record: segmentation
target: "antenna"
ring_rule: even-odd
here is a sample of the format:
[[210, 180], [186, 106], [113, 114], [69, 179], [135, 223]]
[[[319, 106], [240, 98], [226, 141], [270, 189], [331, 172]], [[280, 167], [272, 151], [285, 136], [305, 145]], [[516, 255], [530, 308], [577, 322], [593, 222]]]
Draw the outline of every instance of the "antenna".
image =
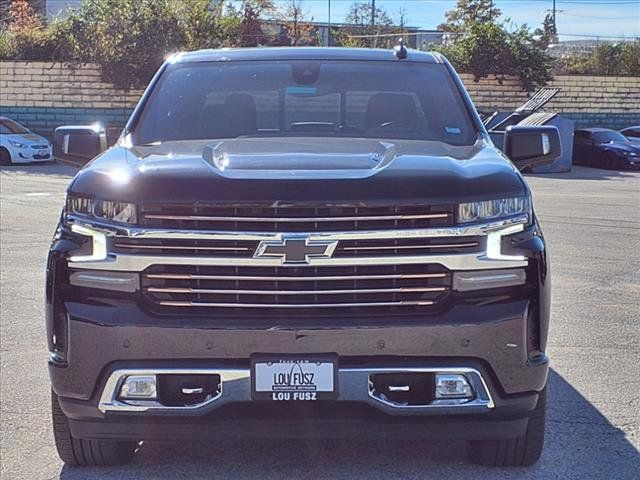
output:
[[394, 54], [397, 58], [401, 60], [407, 58], [408, 52], [405, 46], [402, 38], [397, 39], [399, 43], [398, 45], [394, 47]]

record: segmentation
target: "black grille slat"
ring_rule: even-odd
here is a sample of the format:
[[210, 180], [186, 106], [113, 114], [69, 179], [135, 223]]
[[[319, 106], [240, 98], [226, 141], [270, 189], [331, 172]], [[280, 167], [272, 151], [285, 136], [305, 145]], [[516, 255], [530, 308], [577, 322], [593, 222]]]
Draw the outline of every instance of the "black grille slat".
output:
[[217, 257], [234, 257], [251, 258], [260, 242], [254, 241], [217, 240], [163, 239], [154, 239], [123, 237], [116, 237], [112, 243], [111, 251], [115, 253], [150, 255], [208, 256]]
[[370, 240], [350, 240], [340, 241], [334, 253], [333, 257], [363, 257], [394, 256], [398, 255], [407, 256], [438, 254], [471, 253], [483, 251], [484, 245], [484, 238], [476, 236], [459, 236], [455, 237], [417, 238], [376, 239]]
[[141, 221], [143, 226], [157, 228], [175, 228], [201, 230], [280, 232], [355, 231], [374, 229], [381, 230], [444, 227], [454, 225], [453, 205], [365, 206], [319, 206], [315, 207], [297, 206], [268, 207], [251, 205], [227, 206], [197, 204], [196, 206], [190, 205], [141, 205]]

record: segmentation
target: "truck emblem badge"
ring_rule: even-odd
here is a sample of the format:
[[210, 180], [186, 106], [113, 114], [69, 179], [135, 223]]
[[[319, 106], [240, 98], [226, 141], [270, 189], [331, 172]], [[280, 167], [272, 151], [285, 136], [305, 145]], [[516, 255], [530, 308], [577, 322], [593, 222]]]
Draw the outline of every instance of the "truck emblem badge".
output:
[[254, 254], [254, 258], [262, 258], [267, 257], [276, 258], [280, 258], [282, 264], [308, 264], [312, 258], [330, 258], [332, 255], [337, 245], [338, 241], [316, 241], [304, 236], [291, 236], [276, 240], [269, 240], [261, 241]]

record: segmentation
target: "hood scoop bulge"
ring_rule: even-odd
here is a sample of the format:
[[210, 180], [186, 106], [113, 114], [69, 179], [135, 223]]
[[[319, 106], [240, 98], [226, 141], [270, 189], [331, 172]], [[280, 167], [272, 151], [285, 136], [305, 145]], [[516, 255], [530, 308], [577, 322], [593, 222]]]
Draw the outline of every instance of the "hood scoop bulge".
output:
[[228, 178], [259, 179], [288, 179], [367, 178], [377, 173], [391, 163], [397, 155], [395, 144], [366, 139], [349, 139], [283, 138], [271, 139], [244, 139], [228, 140], [206, 145], [203, 150], [203, 158], [214, 170], [218, 175]]

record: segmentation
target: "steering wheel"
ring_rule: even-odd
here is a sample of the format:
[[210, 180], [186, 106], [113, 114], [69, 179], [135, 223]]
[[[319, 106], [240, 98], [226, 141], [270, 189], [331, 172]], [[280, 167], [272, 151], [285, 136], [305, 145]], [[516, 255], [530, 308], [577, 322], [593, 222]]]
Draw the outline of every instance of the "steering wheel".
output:
[[377, 132], [388, 130], [396, 130], [394, 131], [403, 130], [409, 132], [417, 132], [416, 128], [410, 125], [406, 121], [400, 120], [394, 120], [390, 121], [384, 122], [367, 130], [368, 133]]

